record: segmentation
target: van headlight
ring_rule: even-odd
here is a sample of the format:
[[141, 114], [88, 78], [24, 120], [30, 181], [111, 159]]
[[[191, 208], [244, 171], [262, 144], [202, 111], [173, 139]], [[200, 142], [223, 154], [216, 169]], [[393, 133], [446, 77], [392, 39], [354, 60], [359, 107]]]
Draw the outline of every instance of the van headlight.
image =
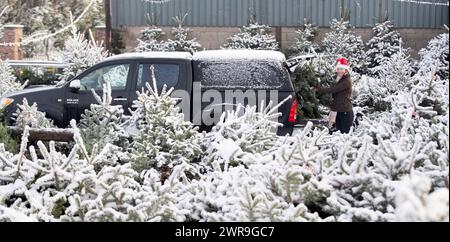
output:
[[14, 99], [8, 98], [1, 98], [0, 101], [0, 110], [2, 110], [6, 108], [7, 106], [11, 105], [14, 101]]

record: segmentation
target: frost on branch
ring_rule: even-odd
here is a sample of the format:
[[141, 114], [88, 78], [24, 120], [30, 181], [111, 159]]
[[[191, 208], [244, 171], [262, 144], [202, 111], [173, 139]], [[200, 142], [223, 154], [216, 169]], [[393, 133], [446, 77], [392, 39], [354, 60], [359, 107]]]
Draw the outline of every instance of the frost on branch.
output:
[[0, 96], [3, 96], [16, 91], [21, 90], [26, 86], [26, 82], [25, 84], [21, 84], [17, 81], [15, 76], [14, 75], [12, 67], [6, 62], [0, 60]]
[[350, 22], [344, 19], [336, 20], [338, 19], [333, 19], [330, 24], [332, 31], [326, 34], [322, 42], [322, 46], [323, 52], [338, 57], [346, 57], [349, 61], [353, 70], [357, 72], [363, 72], [365, 68], [365, 62], [366, 54], [364, 50], [364, 44], [362, 39], [360, 36], [356, 36], [352, 31], [352, 27], [350, 24]]
[[211, 163], [215, 166], [219, 165], [226, 170], [230, 165], [235, 166], [244, 162], [246, 154], [267, 153], [273, 152], [277, 138], [275, 130], [282, 125], [277, 121], [280, 114], [275, 111], [287, 100], [276, 106], [273, 106], [272, 102], [267, 105], [262, 101], [259, 111], [256, 106], [250, 106], [244, 107], [239, 105], [236, 110], [229, 111], [223, 114], [218, 122], [211, 132], [206, 135], [206, 145], [207, 149], [203, 161], [207, 163]]
[[154, 168], [161, 171], [163, 177], [167, 178], [174, 166], [184, 163], [194, 162], [198, 161], [202, 152], [200, 144], [201, 140], [200, 135], [193, 124], [184, 120], [184, 116], [176, 105], [176, 101], [170, 95], [174, 89], [167, 90], [165, 85], [162, 90], [158, 90], [154, 69], [152, 65], [152, 79], [153, 87], [148, 83], [145, 91], [138, 92], [138, 97], [133, 104], [134, 110], [131, 119], [131, 124], [136, 130], [131, 147], [130, 158], [133, 163], [133, 169], [139, 172], [152, 168]]
[[124, 114], [123, 106], [119, 105], [112, 105], [111, 84], [108, 82], [103, 85], [103, 93], [101, 97], [92, 89], [92, 93], [97, 103], [91, 104], [90, 109], [85, 110], [85, 113], [83, 114], [79, 124], [82, 136], [88, 149], [92, 149], [95, 144], [97, 148], [101, 149], [107, 145], [112, 144], [126, 148], [128, 142], [127, 139], [128, 136], [123, 126], [123, 124], [127, 119]]
[[60, 80], [64, 82], [69, 80], [78, 75], [90, 67], [104, 59], [108, 54], [103, 47], [97, 44], [94, 39], [91, 32], [89, 32], [90, 36], [89, 40], [85, 39], [84, 34], [80, 33], [73, 24], [72, 29], [71, 36], [65, 41], [64, 46], [58, 53], [57, 59], [67, 64], [68, 66], [64, 68], [62, 75], [60, 76]]
[[449, 222], [449, 192], [448, 188], [442, 188], [431, 192], [431, 180], [425, 177], [414, 175], [403, 180], [396, 200], [397, 205], [396, 214], [398, 221], [407, 222]]
[[154, 15], [152, 14], [147, 16], [148, 20], [148, 26], [143, 29], [140, 34], [138, 40], [138, 45], [135, 50], [137, 52], [145, 52], [158, 51], [162, 51], [166, 50], [165, 45], [165, 44], [161, 39], [163, 33], [162, 29], [157, 27], [156, 24], [156, 20]]
[[262, 25], [258, 23], [254, 17], [250, 19], [250, 24], [247, 26], [243, 26], [238, 34], [232, 36], [227, 39], [227, 43], [222, 47], [225, 49], [243, 49], [266, 50], [279, 50], [279, 45], [274, 35], [271, 34], [271, 27], [266, 25]]
[[19, 127], [19, 128], [23, 129], [27, 126], [33, 128], [51, 128], [55, 127], [52, 120], [47, 118], [45, 113], [38, 110], [38, 107], [36, 103], [30, 106], [27, 100], [24, 97], [22, 104], [18, 104], [18, 110], [12, 115], [14, 116], [15, 126]]
[[402, 49], [402, 40], [400, 35], [398, 31], [394, 30], [394, 26], [390, 20], [384, 19], [376, 24], [372, 29], [373, 33], [373, 37], [369, 41], [367, 44], [368, 49], [367, 53], [366, 62], [369, 74], [374, 77], [379, 77], [379, 71], [384, 69], [376, 68], [381, 65], [387, 60], [389, 60], [394, 54], [407, 51]]
[[182, 27], [188, 14], [185, 14], [183, 17], [177, 16], [173, 18], [177, 26], [172, 28], [172, 34], [174, 37], [174, 39], [168, 39], [163, 45], [163, 51], [174, 51], [189, 52], [192, 54], [197, 51], [201, 50], [201, 44], [197, 42], [195, 38], [189, 39], [189, 32], [190, 32], [189, 28]]

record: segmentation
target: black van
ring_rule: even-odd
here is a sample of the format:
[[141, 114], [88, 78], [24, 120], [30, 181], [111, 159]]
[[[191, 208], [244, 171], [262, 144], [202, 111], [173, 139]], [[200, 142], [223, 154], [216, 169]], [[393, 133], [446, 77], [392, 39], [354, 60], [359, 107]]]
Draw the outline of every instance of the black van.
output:
[[[13, 101], [11, 105], [4, 108], [7, 125], [13, 125], [13, 114], [24, 98], [30, 103], [37, 103], [40, 111], [44, 112], [57, 126], [62, 128], [67, 127], [71, 119], [79, 121], [81, 115], [95, 100], [91, 90], [93, 89], [98, 93], [102, 93], [102, 83], [111, 82], [113, 104], [122, 105], [127, 113], [137, 96], [136, 91], [144, 89], [146, 82], [152, 82], [152, 65], [156, 76], [158, 88], [162, 88], [164, 84], [175, 89], [174, 95], [180, 95], [180, 99], [189, 110], [185, 115], [188, 119], [206, 131], [219, 119], [221, 114], [211, 112], [211, 109], [224, 111], [231, 108], [235, 108], [238, 103], [245, 105], [260, 105], [263, 100], [267, 103], [271, 101], [276, 104], [291, 96], [289, 100], [281, 105], [278, 110], [282, 115], [278, 121], [284, 126], [277, 131], [279, 135], [291, 134], [297, 118], [297, 102], [288, 70], [285, 66], [285, 58], [282, 53], [273, 51], [245, 50], [218, 50], [197, 52], [193, 55], [182, 52], [163, 52], [129, 53], [110, 57], [90, 68], [71, 80], [54, 86], [42, 87], [27, 89], [2, 97], [2, 103], [11, 103], [4, 100]], [[213, 100], [212, 96], [220, 97], [220, 100]]]

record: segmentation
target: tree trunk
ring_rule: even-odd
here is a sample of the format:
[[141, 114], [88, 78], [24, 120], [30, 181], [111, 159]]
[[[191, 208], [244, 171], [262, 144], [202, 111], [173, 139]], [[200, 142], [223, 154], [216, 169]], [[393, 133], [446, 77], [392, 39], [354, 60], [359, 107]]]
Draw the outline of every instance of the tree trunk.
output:
[[[41, 141], [47, 141], [68, 142], [73, 141], [73, 136], [74, 134], [72, 129], [40, 129], [30, 128], [29, 131], [29, 138], [28, 138], [30, 142]], [[21, 136], [24, 130], [18, 127], [7, 127], [8, 130], [14, 135]]]

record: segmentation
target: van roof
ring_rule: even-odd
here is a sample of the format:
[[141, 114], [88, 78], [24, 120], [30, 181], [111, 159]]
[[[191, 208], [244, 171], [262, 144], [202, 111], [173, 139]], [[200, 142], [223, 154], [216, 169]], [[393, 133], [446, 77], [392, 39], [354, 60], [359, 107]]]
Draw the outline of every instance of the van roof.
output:
[[193, 56], [193, 60], [210, 60], [208, 61], [215, 60], [267, 60], [279, 62], [283, 62], [287, 59], [283, 53], [277, 51], [263, 50], [212, 50], [206, 51], [196, 52]]
[[192, 55], [188, 52], [143, 52], [141, 53], [128, 53], [116, 55], [106, 58], [105, 61], [119, 60], [130, 59], [156, 59], [160, 58], [167, 59], [185, 59], [189, 60], [192, 59]]
[[128, 53], [116, 55], [106, 58], [105, 61], [119, 60], [130, 59], [167, 59], [206, 60], [210, 61], [217, 60], [267, 60], [271, 61], [282, 62], [286, 61], [286, 56], [282, 53], [277, 51], [263, 50], [209, 50], [207, 51], [203, 51], [197, 52], [193, 55], [188, 52], [152, 52], [132, 53]]

